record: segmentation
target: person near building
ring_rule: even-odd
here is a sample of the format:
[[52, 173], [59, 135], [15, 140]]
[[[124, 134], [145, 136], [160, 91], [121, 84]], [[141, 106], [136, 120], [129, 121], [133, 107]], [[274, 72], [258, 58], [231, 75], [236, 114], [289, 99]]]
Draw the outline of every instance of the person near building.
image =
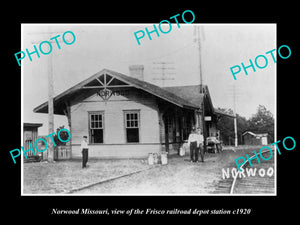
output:
[[88, 145], [87, 136], [83, 136], [83, 140], [81, 142], [82, 158], [82, 168], [86, 168], [86, 165], [88, 161], [88, 148], [89, 150]]
[[198, 148], [200, 150], [198, 150], [200, 153], [201, 161], [204, 162], [204, 138], [202, 132], [203, 131], [199, 128], [197, 128], [197, 132], [199, 141]]
[[[190, 148], [190, 156], [191, 162], [198, 162], [199, 148], [200, 144], [202, 144], [202, 150], [203, 148], [203, 136], [201, 134], [197, 133], [195, 127], [193, 127], [188, 139], [188, 145]], [[202, 161], [203, 161], [203, 157], [201, 156]]]

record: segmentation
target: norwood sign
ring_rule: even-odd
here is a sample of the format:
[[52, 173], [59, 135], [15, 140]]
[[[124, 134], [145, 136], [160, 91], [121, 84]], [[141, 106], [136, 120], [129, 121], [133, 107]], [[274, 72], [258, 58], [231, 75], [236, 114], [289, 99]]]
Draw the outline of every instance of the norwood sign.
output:
[[101, 97], [103, 100], [107, 100], [112, 96], [122, 96], [126, 97], [129, 96], [129, 90], [116, 90], [112, 91], [112, 90], [105, 88], [107, 89], [103, 89], [97, 92], [97, 95]]

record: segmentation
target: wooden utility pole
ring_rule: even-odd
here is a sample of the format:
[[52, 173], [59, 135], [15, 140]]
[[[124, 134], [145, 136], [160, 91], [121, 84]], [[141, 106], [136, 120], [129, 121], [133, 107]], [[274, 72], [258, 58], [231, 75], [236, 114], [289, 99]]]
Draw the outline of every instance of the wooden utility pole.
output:
[[236, 84], [231, 85], [232, 89], [230, 89], [230, 94], [232, 94], [233, 102], [233, 112], [235, 117], [234, 120], [234, 134], [235, 138], [234, 139], [235, 147], [239, 146], [238, 145], [238, 141], [237, 124], [237, 115], [236, 110], [237, 106], [236, 106], [238, 98], [241, 94], [240, 90], [235, 88], [237, 87], [235, 85]]
[[201, 50], [201, 47], [200, 26], [196, 26], [195, 28], [197, 31], [197, 38], [196, 38], [198, 46], [199, 62], [199, 67], [200, 83], [200, 93], [204, 93], [203, 85], [203, 81], [202, 66]]
[[[54, 131], [54, 113], [53, 98], [54, 94], [53, 69], [53, 62], [52, 55], [51, 53], [49, 57], [48, 55], [49, 60], [48, 67], [48, 128], [49, 134], [52, 134]], [[54, 160], [54, 147], [52, 141], [48, 141], [49, 145], [48, 158], [47, 156], [48, 162], [53, 162]]]
[[[54, 131], [54, 106], [53, 102], [54, 92], [53, 69], [53, 51], [47, 56], [48, 58], [47, 72], [48, 76], [48, 131], [51, 135]], [[50, 40], [49, 35], [50, 34], [57, 34], [60, 32], [52, 32], [50, 26], [48, 32], [39, 32], [29, 33], [29, 35], [33, 34], [37, 35], [41, 35], [45, 37], [45, 38], [38, 41], [30, 42], [33, 44], [40, 44], [41, 42], [46, 40], [52, 44], [52, 43], [56, 43], [56, 41], [59, 43], [63, 43], [60, 41]], [[47, 142], [48, 146], [47, 151], [47, 161], [51, 163], [54, 161], [54, 147], [52, 141], [48, 141], [50, 142]]]
[[195, 28], [194, 33], [196, 36], [195, 41], [197, 41], [199, 58], [199, 66], [200, 84], [200, 94], [204, 95], [203, 96], [201, 104], [202, 112], [201, 120], [202, 124], [202, 129], [204, 141], [204, 149], [206, 152], [206, 141], [207, 133], [205, 125], [205, 103], [204, 105], [205, 98], [205, 94], [203, 80], [202, 66], [201, 49], [201, 42], [200, 25], [195, 25]]
[[[53, 61], [52, 56], [53, 52], [51, 52], [50, 55], [46, 56], [48, 57], [47, 69], [48, 81], [48, 130], [49, 134], [52, 134], [54, 131], [54, 115], [53, 98], [54, 94], [53, 69]], [[47, 161], [51, 163], [54, 161], [54, 147], [52, 141], [47, 142], [48, 145], [47, 150]], [[30, 42], [33, 44], [38, 44], [41, 42], [46, 40], [40, 40], [42, 41], [37, 42], [39, 41]], [[35, 33], [38, 34], [44, 34], [42, 35], [53, 33], [51, 32], [44, 32], [42, 33]], [[52, 41], [45, 39], [51, 43], [54, 43], [54, 41]]]
[[239, 146], [238, 145], [238, 141], [237, 130], [237, 121], [236, 106], [236, 95], [235, 84], [233, 87], [233, 92], [234, 108], [234, 117], [235, 115], [234, 120], [234, 125], [235, 141], [235, 147]]

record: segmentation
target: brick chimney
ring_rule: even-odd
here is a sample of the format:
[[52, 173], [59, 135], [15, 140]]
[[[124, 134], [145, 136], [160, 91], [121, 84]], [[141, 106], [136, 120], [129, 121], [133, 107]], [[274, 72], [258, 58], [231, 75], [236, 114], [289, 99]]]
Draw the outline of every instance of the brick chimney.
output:
[[144, 66], [142, 65], [130, 65], [129, 68], [130, 76], [132, 76], [132, 77], [143, 81], [144, 79]]

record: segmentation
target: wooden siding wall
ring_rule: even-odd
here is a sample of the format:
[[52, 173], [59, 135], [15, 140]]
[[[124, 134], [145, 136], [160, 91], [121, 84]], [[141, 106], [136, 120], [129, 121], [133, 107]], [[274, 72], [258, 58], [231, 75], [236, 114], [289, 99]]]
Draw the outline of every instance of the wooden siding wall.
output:
[[[151, 152], [159, 152], [161, 149], [159, 133], [159, 123], [157, 103], [153, 97], [142, 92], [136, 89], [129, 89], [129, 94], [126, 96], [116, 95], [112, 95], [108, 101], [104, 102], [101, 97], [95, 94], [87, 98], [83, 101], [77, 102], [76, 101], [71, 102], [71, 121], [72, 143], [72, 158], [81, 157], [80, 143], [83, 135], [89, 135], [88, 112], [99, 111], [104, 112], [104, 144], [89, 144], [89, 157], [145, 157]], [[126, 143], [126, 132], [124, 124], [124, 110], [140, 110], [140, 126], [139, 131], [140, 139], [140, 143]]]
[[[29, 146], [29, 142], [32, 145], [36, 155], [38, 155], [41, 153], [37, 151], [36, 151], [34, 147], [34, 144], [37, 138], [37, 133], [38, 129], [35, 127], [24, 127], [23, 138], [23, 144], [24, 150], [26, 150], [30, 148]], [[29, 152], [26, 152], [27, 157], [32, 156], [34, 156], [33, 155], [32, 151], [27, 151]], [[23, 157], [25, 158], [25, 156], [23, 153]]]

